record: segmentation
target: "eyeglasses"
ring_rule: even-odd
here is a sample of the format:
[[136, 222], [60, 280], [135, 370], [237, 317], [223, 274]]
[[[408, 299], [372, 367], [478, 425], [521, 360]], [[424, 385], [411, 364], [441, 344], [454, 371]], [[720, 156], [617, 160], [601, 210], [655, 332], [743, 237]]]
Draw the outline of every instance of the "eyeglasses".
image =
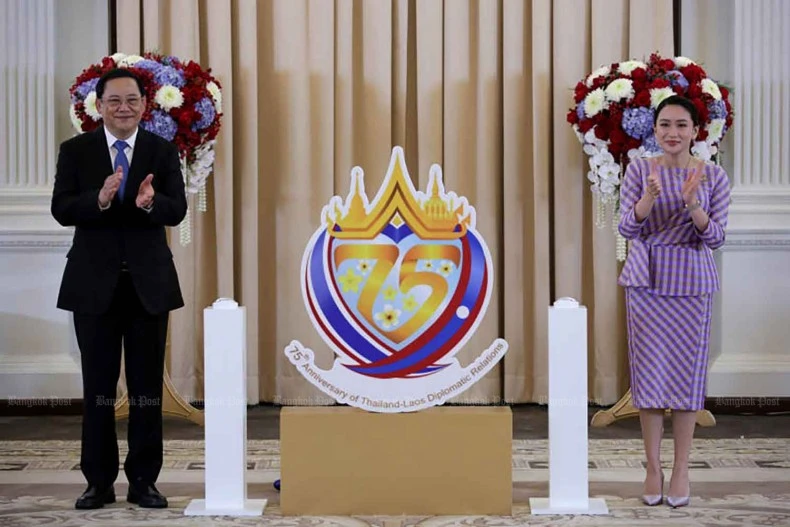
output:
[[130, 108], [135, 109], [139, 107], [142, 103], [142, 99], [138, 97], [130, 97], [124, 100], [117, 97], [111, 97], [106, 100], [105, 103], [107, 107], [114, 110], [120, 108], [124, 103]]

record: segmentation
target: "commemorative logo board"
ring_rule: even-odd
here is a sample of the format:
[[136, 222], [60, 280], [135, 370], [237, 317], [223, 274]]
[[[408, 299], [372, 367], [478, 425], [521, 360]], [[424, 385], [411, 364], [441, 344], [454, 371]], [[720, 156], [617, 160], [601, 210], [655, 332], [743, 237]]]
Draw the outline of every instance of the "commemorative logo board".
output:
[[425, 192], [415, 189], [409, 177], [402, 148], [394, 147], [385, 179], [372, 200], [367, 197], [362, 168], [352, 168], [349, 194], [344, 198], [334, 195], [322, 209], [321, 224], [305, 247], [300, 276], [303, 300], [314, 327], [336, 356], [329, 371], [316, 365], [313, 352], [294, 339], [284, 350], [290, 361], [307, 380], [340, 403], [376, 412], [414, 411], [442, 404], [464, 392], [494, 367], [509, 349], [505, 340], [497, 339], [465, 367], [454, 356], [465, 346], [485, 315], [493, 287], [493, 267], [489, 250], [476, 228], [476, 212], [466, 199], [445, 190], [440, 166], [432, 165]]

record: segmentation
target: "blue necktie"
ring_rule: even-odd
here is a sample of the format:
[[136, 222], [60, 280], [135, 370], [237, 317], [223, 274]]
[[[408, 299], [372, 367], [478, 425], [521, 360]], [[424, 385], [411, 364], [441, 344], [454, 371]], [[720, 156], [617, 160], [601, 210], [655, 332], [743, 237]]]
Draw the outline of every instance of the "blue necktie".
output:
[[118, 192], [121, 201], [124, 201], [125, 184], [126, 185], [129, 169], [129, 163], [125, 153], [125, 148], [129, 146], [125, 141], [117, 140], [113, 145], [116, 149], [117, 153], [113, 169], [117, 170], [118, 166], [122, 167], [123, 173], [123, 177]]

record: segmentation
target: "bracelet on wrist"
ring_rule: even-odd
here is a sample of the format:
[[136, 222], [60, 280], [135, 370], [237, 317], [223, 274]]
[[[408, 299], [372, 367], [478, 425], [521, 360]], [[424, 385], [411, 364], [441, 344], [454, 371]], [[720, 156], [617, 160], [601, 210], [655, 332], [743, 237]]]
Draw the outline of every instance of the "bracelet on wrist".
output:
[[696, 202], [690, 205], [686, 204], [685, 207], [687, 211], [691, 212], [701, 207], [701, 203], [698, 199]]

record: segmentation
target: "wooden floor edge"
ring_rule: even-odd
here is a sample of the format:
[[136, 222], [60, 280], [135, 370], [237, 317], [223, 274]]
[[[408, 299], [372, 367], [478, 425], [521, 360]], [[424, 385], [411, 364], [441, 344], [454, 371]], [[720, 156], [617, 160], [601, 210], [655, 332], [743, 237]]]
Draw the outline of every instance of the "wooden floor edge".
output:
[[[719, 396], [706, 398], [705, 408], [714, 414], [721, 415], [768, 415], [790, 413], [790, 397], [740, 396]], [[49, 416], [82, 415], [82, 399], [66, 398], [6, 398], [0, 400], [0, 416]], [[507, 405], [516, 408], [522, 406], [547, 406], [534, 403], [515, 403]], [[270, 403], [263, 402], [258, 405], [249, 405], [248, 410], [259, 406], [266, 407], [279, 407]], [[199, 409], [203, 408], [202, 401], [191, 401], [192, 406]], [[447, 404], [444, 406], [474, 406], [466, 404]], [[590, 409], [601, 409], [606, 408], [590, 405]]]

